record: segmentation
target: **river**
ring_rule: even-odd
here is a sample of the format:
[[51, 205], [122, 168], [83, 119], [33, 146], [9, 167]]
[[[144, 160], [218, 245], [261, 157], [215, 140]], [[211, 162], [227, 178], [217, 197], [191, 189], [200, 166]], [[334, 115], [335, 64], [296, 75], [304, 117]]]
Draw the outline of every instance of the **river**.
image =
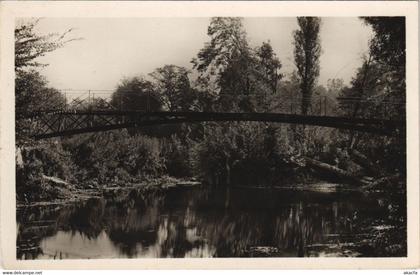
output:
[[366, 256], [355, 248], [354, 241], [360, 232], [354, 227], [357, 221], [366, 217], [373, 221], [378, 220], [387, 215], [386, 207], [382, 207], [384, 203], [380, 197], [367, 196], [362, 192], [329, 188], [309, 190], [239, 187], [213, 187], [205, 185], [170, 189], [164, 192], [158, 192], [142, 197], [133, 197], [118, 201], [95, 198], [75, 204], [17, 208], [17, 259], [114, 258], [166, 257], [279, 257]]

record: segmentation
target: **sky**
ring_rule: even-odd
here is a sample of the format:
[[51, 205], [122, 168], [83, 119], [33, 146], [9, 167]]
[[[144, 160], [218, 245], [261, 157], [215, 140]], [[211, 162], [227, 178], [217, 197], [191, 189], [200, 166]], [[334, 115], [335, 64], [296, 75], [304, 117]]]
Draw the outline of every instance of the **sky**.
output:
[[[63, 47], [40, 58], [39, 61], [50, 65], [41, 69], [41, 73], [45, 75], [51, 86], [58, 89], [89, 90], [113, 90], [123, 78], [141, 75], [145, 76], [157, 68], [168, 64], [172, 64], [192, 69], [191, 59], [195, 57], [199, 51], [210, 39], [207, 35], [207, 28], [211, 18], [44, 18], [39, 23], [36, 30], [39, 34], [56, 33], [62, 33], [70, 28], [75, 28], [67, 37], [84, 39], [70, 42]], [[367, 53], [369, 40], [372, 35], [372, 30], [357, 18], [336, 17], [332, 18], [323, 18], [320, 33], [322, 52], [320, 59], [320, 71], [319, 84], [326, 85], [328, 78], [343, 78], [345, 85], [350, 81], [356, 70], [362, 63], [362, 56]], [[244, 26], [251, 47], [256, 47], [269, 40], [275, 52], [283, 65], [282, 72], [287, 75], [295, 70], [293, 58], [293, 31], [298, 28], [295, 16], [280, 18], [244, 18]]]

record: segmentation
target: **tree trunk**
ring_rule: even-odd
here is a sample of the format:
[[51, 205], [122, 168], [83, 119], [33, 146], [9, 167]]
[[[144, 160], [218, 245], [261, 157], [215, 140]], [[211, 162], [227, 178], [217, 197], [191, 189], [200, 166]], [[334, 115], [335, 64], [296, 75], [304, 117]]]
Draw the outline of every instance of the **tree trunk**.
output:
[[301, 112], [303, 115], [307, 115], [310, 108], [311, 100], [310, 95], [310, 91], [308, 91], [308, 88], [303, 88], [306, 90], [302, 90], [302, 99], [301, 108]]
[[306, 164], [306, 166], [317, 169], [318, 170], [323, 172], [327, 172], [336, 176], [346, 179], [350, 179], [354, 181], [359, 184], [370, 184], [371, 182], [365, 179], [359, 177], [349, 172], [332, 165], [321, 162], [307, 157], [303, 157], [304, 160]]
[[390, 187], [394, 187], [398, 185], [397, 184], [401, 177], [400, 175], [391, 175], [393, 176], [383, 177], [381, 178], [376, 180], [373, 182], [365, 186], [364, 188], [369, 189], [375, 189], [379, 187], [382, 188]]
[[225, 194], [225, 205], [224, 203], [225, 209], [229, 208], [230, 204], [230, 186], [228, 186]]
[[229, 158], [226, 158], [225, 164], [226, 174], [226, 183], [229, 187], [231, 184], [231, 168], [229, 162]]

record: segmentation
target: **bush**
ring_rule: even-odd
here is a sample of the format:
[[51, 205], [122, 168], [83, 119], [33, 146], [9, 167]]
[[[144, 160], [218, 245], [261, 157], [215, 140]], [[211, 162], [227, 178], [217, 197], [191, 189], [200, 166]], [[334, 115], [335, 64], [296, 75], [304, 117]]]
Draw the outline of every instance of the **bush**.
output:
[[94, 179], [101, 184], [107, 184], [114, 181], [132, 181], [151, 176], [160, 176], [165, 170], [165, 162], [161, 155], [161, 146], [158, 139], [140, 135], [131, 136], [125, 130], [117, 132], [107, 132], [74, 137], [65, 141], [65, 146], [71, 153], [74, 163], [78, 166], [77, 175], [78, 180], [82, 182]]
[[70, 157], [64, 150], [59, 142], [53, 141], [45, 141], [47, 142], [38, 143], [36, 146], [23, 148], [18, 149], [18, 155], [20, 160], [16, 167], [16, 192], [17, 200], [31, 200], [31, 201], [40, 199], [45, 190], [43, 175], [63, 179], [66, 181], [70, 181], [74, 180], [73, 173], [74, 169], [74, 165], [72, 165]]
[[195, 172], [209, 182], [220, 183], [251, 184], [255, 185], [270, 184], [277, 180], [286, 167], [285, 157], [287, 153], [283, 145], [279, 143], [279, 132], [276, 126], [266, 124], [249, 122], [250, 123], [230, 123], [218, 125], [213, 124], [206, 128], [206, 133], [203, 141], [199, 143], [194, 147], [193, 156]]
[[191, 141], [187, 142], [187, 141], [183, 144], [178, 136], [172, 135], [169, 139], [165, 139], [161, 141], [163, 151], [162, 156], [165, 160], [165, 164], [168, 175], [175, 177], [189, 177], [193, 176], [193, 170], [191, 162], [190, 150], [193, 146]]

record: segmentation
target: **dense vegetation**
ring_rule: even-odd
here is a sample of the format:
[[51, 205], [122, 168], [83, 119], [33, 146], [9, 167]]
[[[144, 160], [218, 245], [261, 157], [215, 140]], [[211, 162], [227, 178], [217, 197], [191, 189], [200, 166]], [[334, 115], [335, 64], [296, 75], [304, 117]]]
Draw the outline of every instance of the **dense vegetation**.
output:
[[[405, 143], [403, 139], [377, 136], [348, 131], [306, 126], [295, 126], [256, 122], [165, 125], [74, 136], [38, 141], [32, 140], [29, 133], [34, 121], [19, 118], [19, 111], [47, 109], [51, 106], [64, 106], [67, 100], [58, 90], [49, 87], [47, 82], [36, 69], [43, 64], [36, 63], [36, 58], [62, 46], [73, 39], [64, 40], [68, 32], [54, 40], [52, 36], [40, 36], [34, 33], [36, 22], [19, 26], [16, 30], [16, 142], [18, 150], [17, 175], [17, 198], [31, 200], [41, 199], [42, 185], [46, 176], [60, 178], [82, 188], [134, 183], [167, 175], [179, 178], [197, 178], [209, 183], [220, 184], [281, 185], [291, 179], [307, 178], [311, 170], [301, 166], [301, 157], [313, 159], [348, 172], [357, 177], [368, 176], [399, 188], [398, 183], [405, 182]], [[213, 111], [248, 112], [288, 112], [290, 107], [281, 103], [287, 98], [295, 98], [301, 102], [296, 112], [318, 114], [317, 102], [313, 102], [312, 95], [325, 96], [334, 102], [331, 110], [336, 116], [400, 119], [405, 112], [405, 66], [404, 21], [399, 18], [361, 18], [364, 22], [372, 27], [375, 34], [365, 61], [348, 86], [344, 86], [341, 79], [331, 79], [326, 87], [317, 84], [319, 69], [321, 18], [298, 18], [299, 29], [294, 32], [295, 60], [297, 69], [291, 76], [281, 73], [282, 65], [268, 41], [255, 48], [250, 48], [241, 18], [212, 18], [208, 30], [209, 40], [192, 60], [194, 73], [177, 65], [165, 65], [144, 76], [123, 79], [112, 96], [111, 106], [129, 110]], [[90, 103], [98, 106], [102, 101], [97, 100]]]

